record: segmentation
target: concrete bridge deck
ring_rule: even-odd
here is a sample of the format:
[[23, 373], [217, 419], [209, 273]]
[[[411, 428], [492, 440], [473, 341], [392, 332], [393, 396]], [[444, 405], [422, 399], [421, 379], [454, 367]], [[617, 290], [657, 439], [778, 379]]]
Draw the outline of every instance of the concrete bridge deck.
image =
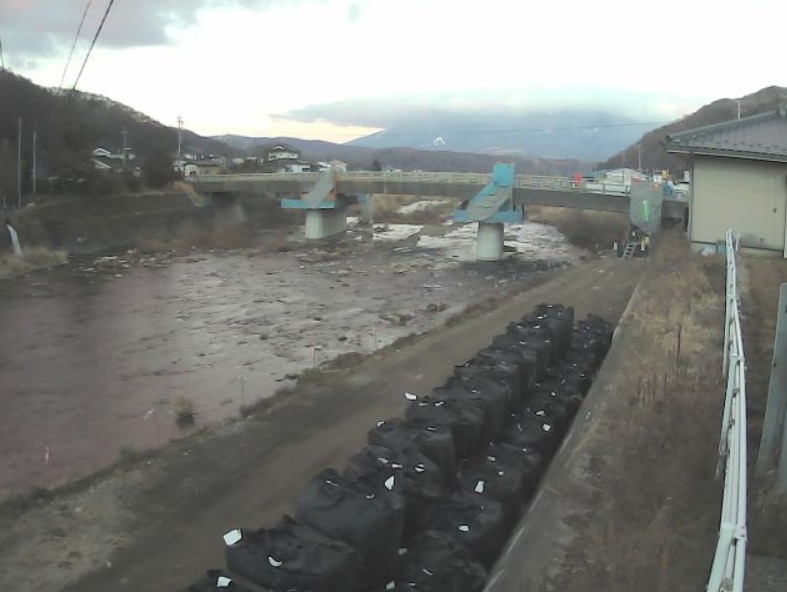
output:
[[[369, 194], [400, 194], [456, 198], [460, 200], [470, 199], [490, 181], [491, 175], [486, 173], [422, 172], [388, 172], [354, 171], [336, 173], [335, 180], [337, 191], [348, 195]], [[536, 205], [618, 212], [629, 212], [629, 195], [619, 184], [606, 185], [594, 183], [592, 190], [583, 183], [577, 184], [571, 179], [564, 177], [517, 175], [514, 182], [513, 197], [516, 205]], [[209, 194], [264, 193], [272, 197], [297, 197], [311, 189], [319, 180], [321, 173], [260, 173], [248, 174], [203, 175], [190, 180], [197, 191]], [[673, 199], [664, 199], [664, 215], [681, 217], [687, 206], [685, 201]]]

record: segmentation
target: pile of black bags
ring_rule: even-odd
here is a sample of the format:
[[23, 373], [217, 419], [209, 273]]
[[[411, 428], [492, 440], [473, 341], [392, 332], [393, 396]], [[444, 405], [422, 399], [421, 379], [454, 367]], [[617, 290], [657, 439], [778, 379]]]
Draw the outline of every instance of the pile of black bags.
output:
[[426, 395], [408, 394], [404, 417], [381, 421], [368, 432], [368, 445], [351, 457], [342, 473], [330, 468], [313, 477], [299, 496], [295, 518], [284, 517], [275, 528], [255, 531], [237, 530], [225, 534], [227, 571], [210, 571], [186, 591], [223, 590], [289, 592], [375, 592], [389, 591], [480, 592], [491, 568], [567, 432], [612, 342], [612, 325], [593, 314], [575, 324], [573, 308], [544, 303], [514, 322], [469, 361], [457, 366], [445, 383]]

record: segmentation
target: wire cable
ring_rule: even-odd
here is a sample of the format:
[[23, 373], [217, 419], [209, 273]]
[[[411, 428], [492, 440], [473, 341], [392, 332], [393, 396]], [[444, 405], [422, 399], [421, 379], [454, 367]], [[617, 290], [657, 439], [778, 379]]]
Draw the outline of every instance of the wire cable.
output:
[[87, 15], [94, 0], [88, 0], [80, 21], [70, 52], [61, 77], [58, 88], [62, 88], [64, 80], [72, 59]]
[[103, 16], [96, 33], [92, 41], [73, 86], [72, 91], [76, 90], [76, 88], [83, 73], [91, 54], [113, 5], [115, 0], [109, 0], [109, 2]]

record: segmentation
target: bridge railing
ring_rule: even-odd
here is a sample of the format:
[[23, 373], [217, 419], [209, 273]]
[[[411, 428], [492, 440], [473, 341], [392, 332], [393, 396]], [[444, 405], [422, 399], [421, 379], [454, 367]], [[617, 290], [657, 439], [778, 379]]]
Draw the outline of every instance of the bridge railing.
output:
[[[423, 172], [399, 172], [352, 171], [336, 173], [336, 181], [363, 181], [393, 183], [431, 183], [464, 184], [483, 186], [490, 182], [491, 175], [487, 173]], [[627, 187], [621, 184], [608, 184], [582, 181], [578, 182], [566, 177], [523, 175], [516, 175], [514, 184], [515, 188], [573, 192], [580, 193], [596, 193], [604, 195], [626, 195], [630, 192]], [[199, 175], [194, 180], [201, 183], [232, 181], [246, 181], [253, 182], [268, 181], [272, 182], [291, 181], [305, 183], [316, 183], [322, 173], [310, 172], [308, 173], [254, 173]]]
[[726, 234], [727, 277], [726, 284], [725, 328], [723, 370], [726, 374], [726, 392], [722, 423], [717, 478], [724, 477], [724, 486], [721, 519], [716, 551], [707, 587], [707, 592], [742, 592], [743, 588], [747, 539], [747, 444], [745, 364], [742, 338], [737, 280], [736, 255], [738, 243], [730, 229]]

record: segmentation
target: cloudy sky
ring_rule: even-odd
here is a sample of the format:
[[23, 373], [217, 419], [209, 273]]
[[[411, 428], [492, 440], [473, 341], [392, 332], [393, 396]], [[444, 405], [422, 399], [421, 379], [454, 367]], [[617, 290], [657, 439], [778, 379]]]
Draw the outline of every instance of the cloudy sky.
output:
[[[202, 134], [295, 135], [345, 141], [369, 131], [440, 110], [464, 111], [471, 117], [492, 112], [581, 107], [614, 109], [638, 121], [670, 121], [715, 98], [741, 96], [768, 85], [787, 86], [782, 40], [787, 4], [770, 0], [750, 0], [744, 4], [718, 0], [662, 0], [646, 3], [624, 0], [483, 0], [116, 0], [79, 84], [79, 89], [109, 96], [172, 126], [181, 115], [187, 127]], [[109, 0], [0, 0], [0, 38], [7, 67], [43, 85], [58, 86], [84, 9], [91, 6], [64, 85], [72, 86]]]

